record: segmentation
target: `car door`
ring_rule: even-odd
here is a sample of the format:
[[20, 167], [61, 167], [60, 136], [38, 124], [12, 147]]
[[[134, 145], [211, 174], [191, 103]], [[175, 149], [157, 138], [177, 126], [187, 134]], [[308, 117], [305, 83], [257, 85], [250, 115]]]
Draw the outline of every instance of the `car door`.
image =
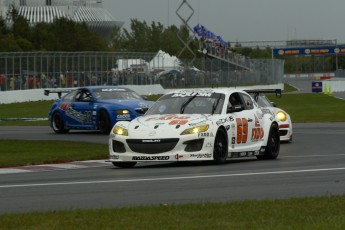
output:
[[255, 108], [253, 104], [252, 98], [248, 95], [244, 94], [240, 92], [232, 93], [229, 98], [228, 107], [236, 107], [240, 108], [230, 114], [231, 118], [235, 124], [235, 136], [232, 136], [228, 143], [231, 143], [232, 151], [236, 152], [240, 152], [253, 151], [260, 149], [263, 136], [263, 131], [261, 122], [262, 114], [260, 115], [261, 111]]
[[92, 117], [94, 105], [94, 99], [92, 95], [88, 89], [79, 89], [76, 95], [74, 100], [71, 104], [70, 118], [71, 121], [70, 125], [75, 127], [76, 129], [77, 127], [84, 128], [92, 128], [94, 125], [92, 121]]

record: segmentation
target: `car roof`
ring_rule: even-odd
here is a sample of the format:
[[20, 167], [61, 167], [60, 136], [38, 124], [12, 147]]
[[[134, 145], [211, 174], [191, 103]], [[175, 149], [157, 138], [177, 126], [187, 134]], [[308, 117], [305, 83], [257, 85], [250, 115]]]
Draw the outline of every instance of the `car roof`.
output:
[[215, 93], [221, 93], [229, 95], [230, 94], [236, 92], [241, 92], [247, 94], [245, 91], [235, 88], [196, 88], [194, 89], [183, 89], [171, 91], [168, 93], [166, 94], [181, 93], [196, 93], [201, 92], [206, 93], [204, 92]]

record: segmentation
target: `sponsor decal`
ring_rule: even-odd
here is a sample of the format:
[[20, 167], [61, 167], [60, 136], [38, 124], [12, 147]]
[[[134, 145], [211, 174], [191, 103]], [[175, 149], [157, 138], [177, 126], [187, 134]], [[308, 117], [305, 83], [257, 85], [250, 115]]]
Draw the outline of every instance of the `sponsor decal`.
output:
[[183, 155], [176, 154], [175, 157], [176, 160], [180, 160], [178, 159], [183, 158]]
[[110, 159], [114, 160], [118, 160], [119, 159], [119, 155], [110, 155]]
[[62, 103], [59, 108], [65, 111], [65, 115], [79, 122], [80, 123], [90, 123], [92, 120], [92, 116], [91, 115], [92, 111], [86, 111], [83, 113], [77, 111], [72, 108], [70, 103]]
[[264, 136], [264, 132], [263, 128], [257, 127], [259, 128], [253, 128], [252, 130], [252, 134], [251, 139], [253, 142], [257, 141], [262, 140]]
[[130, 115], [129, 114], [126, 114], [122, 115], [117, 115], [117, 120], [130, 120]]
[[212, 158], [212, 154], [211, 153], [207, 153], [203, 154], [199, 153], [201, 154], [191, 154], [190, 157], [193, 158], [201, 159], [208, 158]]
[[190, 117], [189, 116], [185, 116], [169, 115], [164, 115], [166, 116], [152, 117], [145, 120], [148, 121], [152, 121], [150, 120], [161, 121], [169, 121], [170, 119], [169, 125], [183, 125], [188, 123], [188, 119], [190, 119]]
[[230, 129], [230, 125], [228, 125], [225, 127], [227, 131]]
[[102, 92], [106, 92], [119, 91], [125, 92], [126, 90], [125, 89], [117, 88], [105, 88], [101, 89]]
[[255, 127], [260, 127], [260, 123], [258, 118], [255, 114], [254, 116], [255, 118]]
[[205, 147], [213, 147], [212, 143], [210, 142], [208, 142]]
[[211, 131], [211, 133], [207, 132], [202, 132], [204, 133], [199, 133], [198, 136], [201, 137], [214, 137], [214, 135]]
[[232, 137], [232, 143], [234, 146], [236, 139], [235, 137]]
[[247, 156], [247, 152], [240, 152], [239, 155], [240, 157], [244, 157]]
[[222, 124], [231, 122], [231, 121], [230, 117], [226, 118], [223, 118], [218, 120], [216, 123], [218, 126], [222, 125]]
[[140, 101], [139, 106], [142, 108], [146, 108], [144, 109], [149, 108], [149, 105], [145, 103], [141, 102]]
[[142, 143], [159, 143], [162, 141], [159, 139], [152, 139], [148, 140], [149, 139], [145, 140], [142, 140]]
[[170, 159], [170, 157], [168, 156], [134, 156], [133, 155], [132, 160], [137, 161], [165, 161]]
[[181, 91], [177, 93], [175, 93], [170, 97], [191, 97], [196, 95], [200, 97], [212, 97], [210, 96], [214, 93], [205, 91], [188, 92]]

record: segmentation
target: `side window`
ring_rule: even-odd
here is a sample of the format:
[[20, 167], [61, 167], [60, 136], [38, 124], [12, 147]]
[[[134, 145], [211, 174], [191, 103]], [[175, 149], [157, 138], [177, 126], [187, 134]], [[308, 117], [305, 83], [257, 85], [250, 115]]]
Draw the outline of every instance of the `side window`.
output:
[[77, 92], [76, 97], [75, 96], [76, 101], [83, 102], [88, 102], [92, 101], [92, 96], [89, 91], [85, 90], [81, 91], [83, 90], [81, 90]]
[[75, 91], [77, 90], [73, 91], [70, 93], [64, 96], [64, 101], [73, 101], [74, 97], [75, 98], [77, 91]]
[[243, 104], [240, 97], [238, 93], [232, 93], [229, 98], [229, 103], [228, 107], [231, 107], [243, 105]]
[[253, 103], [253, 102], [252, 98], [248, 95], [241, 93], [241, 95], [243, 99], [245, 106], [246, 110], [250, 110], [254, 108]]

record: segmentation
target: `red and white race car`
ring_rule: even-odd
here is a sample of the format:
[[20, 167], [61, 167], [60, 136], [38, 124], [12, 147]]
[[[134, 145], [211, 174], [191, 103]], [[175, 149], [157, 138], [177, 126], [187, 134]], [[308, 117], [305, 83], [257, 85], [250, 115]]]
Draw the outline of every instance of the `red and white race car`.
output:
[[[164, 95], [142, 116], [130, 121], [117, 121], [110, 134], [109, 141], [109, 161], [118, 167], [133, 167], [138, 162], [150, 162], [195, 161], [212, 160], [218, 163], [224, 163], [227, 159], [254, 156], [259, 159], [274, 159], [278, 157], [280, 148], [279, 131], [278, 121], [270, 109], [264, 108], [258, 105], [250, 94], [244, 91], [236, 89], [216, 88], [218, 89], [203, 89], [177, 90]], [[281, 90], [277, 90], [277, 95], [281, 94]]]

